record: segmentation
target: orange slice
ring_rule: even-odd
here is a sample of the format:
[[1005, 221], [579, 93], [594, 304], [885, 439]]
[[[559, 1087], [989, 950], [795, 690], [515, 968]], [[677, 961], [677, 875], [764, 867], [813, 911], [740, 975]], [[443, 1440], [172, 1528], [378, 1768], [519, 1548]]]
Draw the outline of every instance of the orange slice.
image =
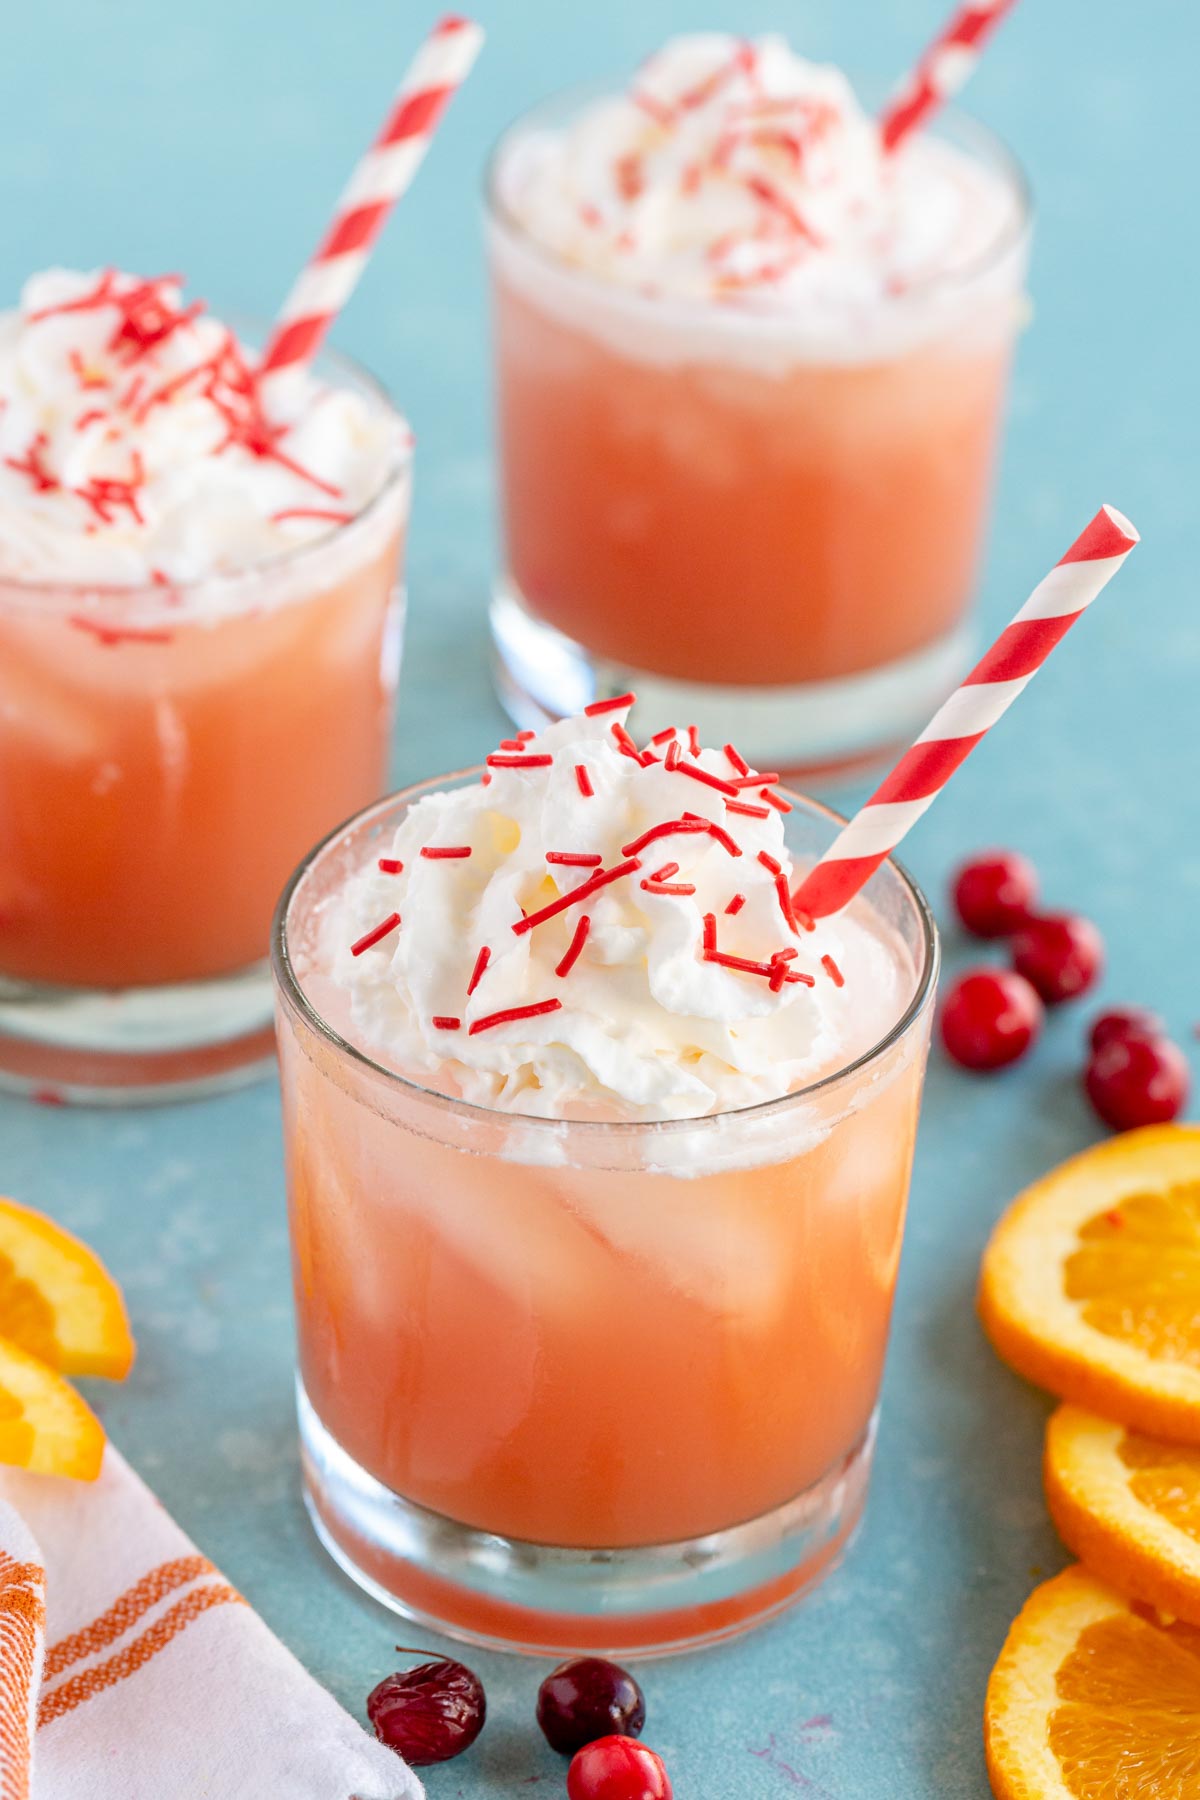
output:
[[1052, 1415], [1047, 1432], [1044, 1467], [1046, 1499], [1062, 1539], [1095, 1573], [1125, 1593], [1200, 1627], [1200, 1449], [1171, 1444], [1139, 1434], [1068, 1404]]
[[1015, 1621], [988, 1684], [983, 1731], [988, 1771], [997, 1800], [1194, 1800], [1200, 1792], [1200, 1632], [1188, 1624], [1159, 1622], [1150, 1612], [1122, 1598], [1077, 1564], [1036, 1589]]
[[0, 1334], [56, 1369], [71, 1374], [124, 1378], [133, 1363], [134, 1346], [120, 1290], [96, 1255], [75, 1237], [41, 1213], [0, 1198]]
[[998, 1352], [1019, 1372], [1066, 1399], [1156, 1437], [1200, 1444], [1200, 1127], [1162, 1126], [1122, 1134], [1065, 1163], [1019, 1197], [997, 1225], [984, 1256], [979, 1301], [982, 1322]]
[[0, 1339], [0, 1461], [38, 1472], [92, 1481], [99, 1474], [105, 1441], [103, 1427], [72, 1387], [53, 1369], [15, 1344]]

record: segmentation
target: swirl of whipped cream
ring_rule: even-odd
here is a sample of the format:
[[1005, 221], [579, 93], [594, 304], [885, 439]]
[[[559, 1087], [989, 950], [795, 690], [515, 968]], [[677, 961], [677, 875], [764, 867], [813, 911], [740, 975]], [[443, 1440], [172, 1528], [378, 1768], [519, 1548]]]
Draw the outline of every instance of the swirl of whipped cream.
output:
[[353, 1033], [365, 1050], [401, 1072], [490, 1108], [547, 1118], [681, 1119], [719, 1113], [783, 1095], [870, 1049], [902, 1014], [913, 980], [902, 949], [856, 911], [805, 930], [783, 897], [794, 879], [780, 812], [760, 798], [762, 777], [747, 778], [726, 751], [695, 750], [687, 733], [660, 734], [643, 753], [625, 735], [623, 706], [564, 721], [493, 756], [482, 782], [424, 796], [410, 808], [378, 863], [355, 874], [330, 906], [322, 927], [319, 962], [348, 999]]
[[124, 273], [53, 270], [29, 279], [18, 310], [0, 317], [0, 576], [130, 586], [155, 580], [188, 581], [244, 568], [333, 531], [366, 506], [408, 454], [408, 428], [384, 406], [302, 375], [288, 397], [286, 417], [264, 420], [253, 379], [254, 355], [199, 304], [185, 306], [175, 278], [141, 279]]
[[815, 301], [862, 302], [888, 298], [922, 277], [967, 264], [994, 242], [1013, 213], [1013, 200], [998, 177], [944, 142], [921, 136], [894, 155], [884, 155], [877, 127], [837, 68], [807, 63], [774, 34], [754, 42], [714, 33], [676, 37], [643, 64], [628, 92], [587, 107], [565, 130], [517, 134], [497, 178], [505, 203], [531, 237], [569, 263], [613, 282], [648, 292], [784, 310]]

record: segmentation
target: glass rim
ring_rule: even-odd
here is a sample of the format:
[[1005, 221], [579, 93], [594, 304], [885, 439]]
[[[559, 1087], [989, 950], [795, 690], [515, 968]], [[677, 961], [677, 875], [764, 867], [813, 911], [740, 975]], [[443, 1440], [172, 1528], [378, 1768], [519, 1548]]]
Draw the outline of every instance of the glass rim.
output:
[[[275, 984], [283, 1001], [337, 1054], [382, 1079], [391, 1089], [455, 1115], [560, 1136], [564, 1131], [596, 1137], [627, 1138], [698, 1130], [719, 1131], [729, 1122], [764, 1119], [832, 1090], [876, 1063], [904, 1039], [923, 1016], [933, 996], [940, 965], [940, 940], [932, 909], [919, 885], [898, 858], [888, 857], [880, 867], [898, 878], [916, 914], [921, 930], [921, 963], [913, 994], [896, 1022], [873, 1044], [855, 1058], [798, 1089], [753, 1104], [687, 1118], [656, 1120], [557, 1119], [487, 1106], [428, 1087], [371, 1056], [338, 1032], [308, 998], [290, 956], [287, 915], [298, 888], [327, 852], [350, 832], [403, 803], [406, 807], [428, 793], [478, 777], [484, 771], [480, 764], [411, 784], [370, 804], [328, 832], [301, 861], [289, 878], [278, 901], [271, 926], [270, 961]], [[795, 806], [840, 828], [848, 821], [835, 809], [777, 783]]]
[[[349, 377], [351, 385], [365, 391], [382, 410], [410, 433], [395, 457], [390, 460], [380, 485], [352, 516], [325, 532], [242, 567], [163, 583], [152, 581], [108, 582], [76, 577], [45, 579], [0, 573], [0, 612], [20, 609], [33, 601], [42, 609], [57, 596], [69, 607], [85, 599], [105, 601], [149, 600], [161, 607], [167, 596], [189, 597], [206, 593], [228, 594], [279, 574], [289, 573], [309, 556], [328, 551], [362, 526], [372, 522], [410, 475], [413, 463], [413, 445], [408, 421], [381, 380], [350, 355], [325, 345], [314, 354], [313, 363], [325, 363]], [[244, 330], [261, 337], [271, 328], [266, 321], [234, 311], [223, 316], [242, 338]], [[166, 616], [177, 619], [178, 608], [169, 605]]]
[[[744, 320], [777, 332], [803, 324], [803, 309], [756, 309], [727, 300], [646, 293], [567, 262], [556, 250], [538, 240], [517, 216], [501, 193], [499, 173], [509, 146], [547, 114], [573, 104], [576, 111], [590, 100], [616, 97], [621, 91], [615, 80], [600, 80], [573, 84], [550, 94], [513, 117], [493, 141], [483, 170], [483, 197], [487, 222], [502, 229], [539, 262], [591, 290], [616, 297], [649, 313], [670, 307], [692, 319]], [[993, 241], [963, 265], [934, 273], [910, 284], [902, 295], [884, 296], [878, 310], [893, 311], [963, 289], [1001, 265], [1006, 257], [1027, 243], [1032, 231], [1035, 209], [1033, 189], [1025, 169], [1003, 136], [965, 110], [951, 104], [941, 107], [924, 134], [949, 139], [955, 131], [966, 137], [969, 154], [1001, 171], [1015, 200], [1014, 208]]]

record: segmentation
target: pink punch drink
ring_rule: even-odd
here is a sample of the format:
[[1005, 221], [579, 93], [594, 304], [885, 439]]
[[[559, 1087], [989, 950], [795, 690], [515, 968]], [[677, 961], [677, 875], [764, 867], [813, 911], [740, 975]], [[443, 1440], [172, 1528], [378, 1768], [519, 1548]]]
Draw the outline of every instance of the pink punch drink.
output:
[[634, 684], [648, 715], [694, 717], [706, 733], [735, 731], [746, 750], [774, 769], [850, 764], [908, 738], [961, 673], [1012, 344], [1021, 315], [1029, 217], [1023, 182], [1002, 148], [981, 129], [950, 118], [889, 152], [839, 72], [805, 62], [774, 36], [754, 43], [708, 33], [673, 40], [643, 66], [625, 92], [553, 102], [509, 130], [495, 157], [490, 196], [501, 488], [508, 565], [492, 609], [502, 696], [517, 719], [530, 723]]
[[306, 1496], [318, 1530], [342, 1565], [387, 1603], [465, 1635], [529, 1649], [659, 1649], [723, 1637], [784, 1606], [836, 1559], [862, 1510], [904, 1216], [936, 969], [933, 923], [909, 880], [889, 863], [845, 913], [816, 925], [792, 907], [790, 887], [833, 841], [839, 820], [755, 773], [736, 748], [703, 749], [695, 729], [631, 739], [628, 699], [501, 745], [482, 772], [444, 779], [383, 801], [334, 835], [302, 867], [280, 905], [275, 946]]
[[384, 787], [401, 626], [397, 571], [409, 500], [410, 433], [371, 381], [334, 357], [298, 374], [285, 412], [265, 415], [253, 374], [254, 353], [200, 305], [185, 305], [175, 279], [52, 271], [29, 282], [19, 308], [0, 319], [0, 1080], [50, 1093], [130, 1095], [229, 1079], [271, 1057], [270, 988], [264, 972], [271, 910], [287, 872], [311, 840]]

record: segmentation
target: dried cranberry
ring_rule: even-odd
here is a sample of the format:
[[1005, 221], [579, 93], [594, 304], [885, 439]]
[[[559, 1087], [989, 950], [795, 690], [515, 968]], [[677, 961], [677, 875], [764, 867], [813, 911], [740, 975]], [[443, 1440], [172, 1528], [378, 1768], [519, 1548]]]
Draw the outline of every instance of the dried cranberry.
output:
[[385, 1677], [368, 1696], [366, 1709], [377, 1737], [415, 1767], [447, 1761], [464, 1751], [476, 1740], [486, 1721], [486, 1697], [480, 1680], [465, 1665], [449, 1659], [437, 1659]]

